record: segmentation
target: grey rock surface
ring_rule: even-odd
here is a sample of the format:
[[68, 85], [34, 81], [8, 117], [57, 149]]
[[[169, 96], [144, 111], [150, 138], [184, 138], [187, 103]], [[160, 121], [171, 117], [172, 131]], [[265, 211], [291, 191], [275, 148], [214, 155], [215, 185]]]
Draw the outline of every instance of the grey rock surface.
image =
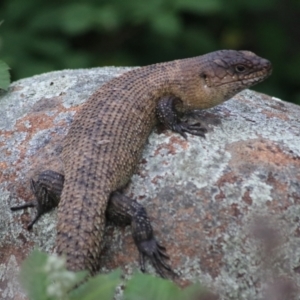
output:
[[[172, 132], [154, 130], [150, 137], [137, 170], [125, 192], [145, 206], [152, 221], [157, 238], [167, 247], [171, 265], [180, 275], [180, 283], [183, 287], [191, 282], [200, 282], [219, 293], [223, 299], [300, 299], [300, 230], [299, 226], [300, 198], [300, 107], [250, 90], [246, 90], [220, 106], [203, 112], [203, 117], [209, 125], [209, 131], [205, 139], [189, 135], [187, 140]], [[27, 299], [18, 283], [17, 276], [21, 263], [34, 247], [51, 253], [55, 250], [56, 210], [44, 216], [29, 233], [25, 228], [34, 214], [34, 210], [12, 213], [8, 207], [31, 200], [33, 196], [29, 187], [29, 180], [45, 169], [62, 170], [60, 159], [61, 144], [74, 116], [91, 93], [106, 81], [130, 68], [97, 68], [86, 70], [68, 70], [48, 73], [17, 81], [10, 86], [9, 92], [0, 96], [0, 299]], [[101, 273], [120, 266], [130, 275], [138, 266], [138, 254], [131, 237], [130, 229], [107, 226], [106, 245], [103, 252]], [[151, 266], [147, 265], [148, 272], [155, 273]], [[221, 124], [212, 120], [220, 120]]]

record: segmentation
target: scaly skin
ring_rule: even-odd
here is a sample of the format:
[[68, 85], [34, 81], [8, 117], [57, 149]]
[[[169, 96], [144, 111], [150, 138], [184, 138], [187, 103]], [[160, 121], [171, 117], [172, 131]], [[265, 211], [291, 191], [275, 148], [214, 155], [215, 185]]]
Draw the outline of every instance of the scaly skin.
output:
[[72, 270], [80, 270], [87, 269], [93, 273], [98, 267], [98, 263], [105, 222], [105, 212], [109, 198], [112, 192], [121, 188], [129, 181], [139, 160], [143, 148], [150, 133], [157, 122], [156, 109], [158, 102], [162, 97], [174, 96], [182, 100], [180, 110], [185, 111], [210, 108], [227, 100], [240, 91], [262, 81], [271, 73], [271, 63], [247, 51], [222, 50], [193, 58], [152, 65], [132, 70], [106, 83], [89, 98], [80, 112], [76, 115], [65, 141], [62, 156], [64, 165], [65, 181], [61, 201], [58, 208], [57, 243], [57, 253], [67, 255], [67, 267]]

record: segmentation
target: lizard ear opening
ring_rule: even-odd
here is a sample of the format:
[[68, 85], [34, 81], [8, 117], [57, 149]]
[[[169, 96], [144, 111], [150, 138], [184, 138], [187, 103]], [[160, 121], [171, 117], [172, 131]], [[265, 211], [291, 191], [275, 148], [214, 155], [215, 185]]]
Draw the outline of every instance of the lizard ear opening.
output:
[[199, 75], [202, 80], [204, 81], [207, 86], [209, 86], [209, 81], [208, 77], [209, 77], [205, 72], [201, 72], [203, 73], [199, 73], [201, 74]]
[[203, 73], [200, 73], [199, 77], [200, 75], [200, 79], [201, 78], [206, 81], [207, 81], [208, 75], [206, 73], [202, 72]]

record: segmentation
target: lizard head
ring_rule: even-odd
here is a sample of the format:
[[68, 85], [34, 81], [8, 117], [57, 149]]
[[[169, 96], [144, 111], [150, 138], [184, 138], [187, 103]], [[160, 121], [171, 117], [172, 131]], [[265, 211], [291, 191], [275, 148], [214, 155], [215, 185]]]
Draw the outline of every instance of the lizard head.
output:
[[267, 60], [258, 56], [252, 52], [247, 51], [222, 50], [211, 53], [211, 57], [209, 63], [205, 69], [201, 71], [199, 75], [207, 86], [216, 88], [221, 92], [226, 100], [242, 90], [250, 87], [262, 81], [272, 74], [272, 64]]
[[193, 59], [190, 63], [190, 69], [193, 69], [193, 75], [198, 74], [197, 83], [194, 87], [194, 100], [187, 105], [196, 108], [208, 108], [223, 102], [234, 96], [235, 94], [260, 82], [267, 78], [272, 73], [272, 65], [268, 60], [264, 59], [249, 51], [220, 50]]

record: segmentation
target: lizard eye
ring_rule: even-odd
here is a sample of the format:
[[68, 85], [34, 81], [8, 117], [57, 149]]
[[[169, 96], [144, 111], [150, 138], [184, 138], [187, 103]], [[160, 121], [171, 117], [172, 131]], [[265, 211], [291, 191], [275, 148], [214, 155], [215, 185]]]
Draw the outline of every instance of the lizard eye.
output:
[[235, 71], [239, 73], [242, 73], [246, 71], [246, 67], [243, 65], [238, 65], [235, 67]]

